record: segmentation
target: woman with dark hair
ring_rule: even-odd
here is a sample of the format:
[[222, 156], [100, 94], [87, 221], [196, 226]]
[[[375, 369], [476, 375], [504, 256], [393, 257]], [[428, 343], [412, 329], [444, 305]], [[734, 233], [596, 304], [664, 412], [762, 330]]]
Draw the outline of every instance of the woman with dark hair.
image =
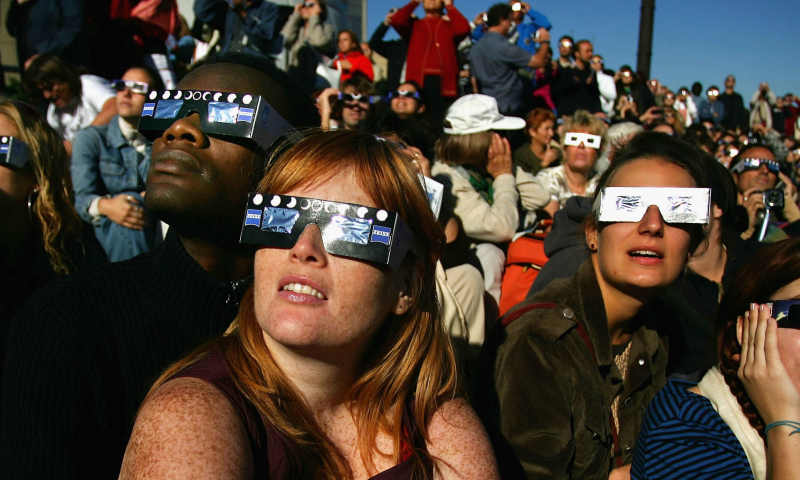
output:
[[[654, 111], [656, 107], [656, 102], [653, 94], [646, 84], [642, 83], [631, 67], [627, 65], [623, 65], [619, 70], [615, 76], [617, 92], [617, 111], [619, 116], [625, 120], [634, 121], [638, 118], [641, 123], [648, 123], [658, 117]], [[624, 114], [621, 109], [627, 105], [632, 113]]]
[[542, 169], [558, 163], [562, 155], [559, 147], [550, 144], [554, 136], [555, 116], [550, 110], [542, 108], [536, 108], [527, 115], [525, 133], [530, 140], [515, 150], [513, 156], [514, 163], [527, 172], [535, 175]]
[[435, 292], [435, 267], [445, 236], [432, 212], [415, 167], [401, 155], [396, 145], [365, 132], [335, 132], [311, 134], [278, 158], [250, 198], [242, 236], [257, 245], [254, 284], [245, 294], [237, 317], [225, 336], [204, 346], [168, 369], [156, 383], [139, 411], [119, 478], [165, 477], [244, 478], [364, 478], [399, 479], [498, 478], [493, 454], [479, 422], [465, 400], [453, 350], [442, 323]]
[[716, 321], [719, 365], [708, 371], [699, 384], [672, 379], [650, 405], [639, 437], [632, 470], [632, 478], [727, 478], [764, 480], [796, 479], [800, 466], [800, 440], [795, 434], [800, 433], [800, 314], [800, 239], [791, 239], [766, 247], [754, 256], [737, 276], [723, 299]]
[[82, 239], [84, 228], [73, 206], [73, 194], [69, 166], [70, 159], [57, 134], [29, 104], [7, 101], [0, 103], [0, 134], [3, 146], [0, 150], [0, 362], [4, 360], [5, 343], [11, 319], [31, 294], [54, 278], [73, 272], [83, 267], [103, 262], [106, 258], [100, 249], [89, 232], [86, 243]]
[[[699, 166], [698, 152], [679, 140], [662, 134], [646, 133], [635, 136], [617, 155], [598, 183], [593, 212], [583, 223], [590, 257], [572, 277], [553, 281], [543, 290], [511, 310], [486, 338], [473, 398], [475, 406], [490, 434], [503, 478], [607, 478], [614, 468], [623, 475], [629, 467], [645, 408], [665, 382], [667, 361], [666, 339], [654, 328], [667, 316], [663, 308], [651, 302], [680, 275], [689, 256], [704, 240], [703, 223], [708, 222], [709, 192], [705, 171]], [[676, 195], [680, 195], [679, 216], [671, 206]]]
[[371, 61], [366, 57], [361, 49], [360, 43], [356, 34], [351, 30], [341, 30], [338, 35], [338, 53], [332, 65], [333, 68], [341, 67], [342, 72], [340, 82], [344, 82], [355, 75], [359, 75], [364, 77], [371, 83], [374, 79], [374, 74]]
[[72, 142], [77, 131], [89, 125], [105, 125], [116, 115], [115, 94], [108, 81], [95, 75], [81, 74], [72, 66], [51, 52], [37, 56], [23, 76], [25, 88], [31, 96], [44, 98], [49, 104], [47, 111], [47, 121], [65, 141]]
[[327, 15], [327, 5], [325, 0], [306, 0], [294, 6], [294, 11], [280, 32], [284, 39], [284, 47], [287, 58], [287, 72], [296, 80], [301, 88], [310, 92], [315, 89], [317, 65], [322, 61], [322, 55], [332, 56], [336, 53], [335, 42], [336, 32], [334, 26], [326, 23]]

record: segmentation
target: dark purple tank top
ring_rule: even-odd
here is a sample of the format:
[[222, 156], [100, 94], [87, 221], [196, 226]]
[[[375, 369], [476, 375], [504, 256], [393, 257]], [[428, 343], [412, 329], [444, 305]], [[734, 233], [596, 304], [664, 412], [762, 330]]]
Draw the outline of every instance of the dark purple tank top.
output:
[[[221, 353], [217, 352], [209, 357], [185, 369], [171, 379], [186, 377], [200, 379], [218, 388], [233, 405], [247, 429], [254, 464], [255, 478], [266, 478], [278, 480], [292, 480], [302, 478], [301, 459], [294, 446], [286, 442], [280, 434], [270, 425], [264, 425], [260, 416], [254, 408], [237, 389]], [[369, 480], [404, 480], [412, 478], [413, 463], [409, 460], [405, 460], [399, 464], [374, 476]]]

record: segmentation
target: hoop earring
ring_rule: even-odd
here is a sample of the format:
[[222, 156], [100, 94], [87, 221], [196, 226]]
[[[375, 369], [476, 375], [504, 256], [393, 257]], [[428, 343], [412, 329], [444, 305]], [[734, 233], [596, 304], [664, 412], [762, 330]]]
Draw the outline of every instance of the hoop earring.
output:
[[38, 189], [35, 189], [29, 193], [27, 203], [29, 219], [32, 223], [34, 219], [34, 208], [35, 202], [38, 197]]

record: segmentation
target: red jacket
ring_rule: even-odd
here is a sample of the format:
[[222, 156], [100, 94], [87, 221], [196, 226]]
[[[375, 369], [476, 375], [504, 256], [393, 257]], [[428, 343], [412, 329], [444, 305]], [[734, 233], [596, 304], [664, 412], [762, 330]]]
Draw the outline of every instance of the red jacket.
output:
[[347, 80], [356, 74], [360, 74], [372, 82], [374, 81], [374, 75], [371, 61], [361, 52], [356, 50], [349, 52], [346, 54], [338, 53], [333, 63], [333, 67], [335, 68], [341, 60], [348, 60], [353, 66], [348, 70], [342, 69], [341, 82]]
[[457, 80], [460, 69], [457, 61], [456, 46], [470, 33], [470, 25], [466, 18], [452, 5], [445, 7], [450, 21], [445, 20], [440, 17], [425, 17], [419, 20], [410, 16], [419, 4], [416, 0], [412, 1], [396, 12], [391, 19], [391, 25], [408, 44], [408, 51], [406, 73], [406, 80], [414, 80], [424, 87], [424, 75], [423, 67], [429, 60], [429, 55], [438, 55], [438, 65], [442, 73], [441, 88], [441, 95], [445, 97], [457, 97]]

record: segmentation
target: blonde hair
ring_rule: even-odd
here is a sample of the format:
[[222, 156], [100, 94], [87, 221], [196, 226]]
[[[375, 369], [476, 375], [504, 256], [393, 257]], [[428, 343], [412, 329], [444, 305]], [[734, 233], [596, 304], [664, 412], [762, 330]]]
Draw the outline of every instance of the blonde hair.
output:
[[585, 110], [577, 110], [573, 116], [567, 117], [564, 123], [564, 129], [565, 135], [562, 136], [561, 143], [562, 148], [566, 148], [564, 141], [567, 132], [574, 132], [578, 130], [584, 130], [590, 134], [601, 136], [601, 145], [597, 152], [602, 152], [606, 141], [606, 127], [601, 120]]
[[488, 149], [492, 141], [493, 131], [489, 131], [463, 135], [453, 135], [445, 133], [436, 141], [435, 148], [436, 158], [445, 163], [453, 165], [465, 165], [482, 166], [486, 164], [488, 160]]
[[[424, 246], [424, 253], [419, 258], [410, 253], [403, 262], [410, 272], [408, 293], [414, 300], [409, 312], [386, 320], [375, 338], [375, 343], [360, 366], [361, 370], [345, 397], [358, 430], [358, 446], [368, 472], [374, 475], [378, 433], [392, 437], [394, 449], [393, 461], [400, 464], [403, 444], [410, 446], [415, 478], [434, 478], [435, 462], [427, 451], [428, 427], [433, 415], [442, 404], [463, 394], [456, 358], [440, 316], [435, 284], [435, 266], [445, 241], [444, 233], [430, 210], [426, 195], [412, 166], [405, 161], [392, 143], [359, 131], [327, 131], [308, 136], [275, 161], [258, 187], [258, 192], [279, 194], [310, 183], [323, 182], [346, 169], [353, 169], [361, 187], [379, 207], [399, 213]], [[183, 369], [220, 350], [239, 390], [255, 407], [266, 424], [271, 425], [303, 455], [304, 476], [318, 478], [343, 478], [351, 475], [347, 460], [328, 439], [300, 394], [276, 363], [265, 343], [254, 310], [254, 293], [252, 287], [245, 293], [238, 315], [223, 338], [206, 345], [169, 368], [156, 382], [150, 393]]]
[[73, 190], [69, 168], [70, 158], [59, 136], [39, 115], [31, 106], [19, 102], [5, 101], [0, 104], [0, 113], [10, 119], [18, 128], [21, 139], [29, 148], [30, 155], [28, 163], [38, 184], [39, 193], [32, 207], [35, 215], [35, 225], [40, 230], [46, 254], [54, 272], [58, 274], [66, 274], [75, 270], [76, 266], [67, 252], [69, 240], [76, 239], [80, 242], [82, 230], [82, 224], [73, 204]]

